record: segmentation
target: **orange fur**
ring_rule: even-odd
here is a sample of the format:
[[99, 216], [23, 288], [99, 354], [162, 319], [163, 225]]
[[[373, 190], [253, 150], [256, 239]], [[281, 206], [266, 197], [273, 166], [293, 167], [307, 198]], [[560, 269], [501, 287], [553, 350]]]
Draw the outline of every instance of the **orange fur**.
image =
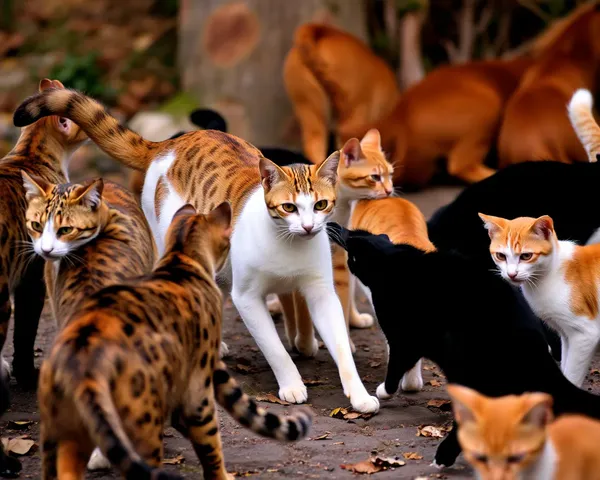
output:
[[[529, 393], [518, 396], [513, 395], [495, 398], [486, 397], [471, 389], [456, 385], [448, 385], [448, 391], [452, 399], [456, 420], [459, 426], [458, 437], [465, 456], [483, 480], [516, 480], [522, 478], [555, 480], [600, 479], [600, 457], [597, 453], [597, 447], [600, 440], [600, 422], [578, 415], [565, 415], [552, 422], [552, 396], [542, 393]], [[545, 447], [553, 448], [554, 466], [544, 458]], [[542, 478], [540, 470], [536, 472], [535, 467], [545, 463], [549, 467]]]
[[287, 91], [302, 129], [303, 148], [306, 156], [314, 163], [318, 163], [324, 159], [327, 153], [327, 147], [330, 116], [339, 129], [351, 129], [366, 123], [371, 123], [388, 114], [399, 97], [399, 92], [394, 74], [387, 64], [373, 53], [362, 41], [347, 33], [330, 26], [317, 24], [304, 24], [296, 30], [294, 45], [287, 55], [284, 66], [284, 80]]
[[560, 24], [559, 33], [549, 44], [534, 65], [524, 76], [521, 84], [507, 105], [498, 141], [500, 166], [532, 160], [551, 160], [569, 163], [576, 161], [587, 161], [586, 153], [570, 125], [566, 112], [566, 106], [574, 92], [579, 88], [595, 89], [598, 63], [600, 59], [600, 44], [597, 33], [600, 26], [600, 14], [596, 0], [584, 4], [578, 8]]

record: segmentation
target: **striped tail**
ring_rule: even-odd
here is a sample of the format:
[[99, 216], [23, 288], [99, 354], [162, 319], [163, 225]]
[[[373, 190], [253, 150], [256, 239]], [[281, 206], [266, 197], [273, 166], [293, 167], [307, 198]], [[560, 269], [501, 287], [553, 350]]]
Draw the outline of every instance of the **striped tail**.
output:
[[237, 382], [230, 376], [224, 363], [219, 361], [214, 372], [213, 377], [217, 401], [242, 425], [263, 436], [276, 439], [280, 441], [293, 441], [300, 440], [305, 437], [312, 423], [312, 414], [308, 408], [296, 408], [294, 415], [284, 417], [269, 413], [257, 406], [256, 402], [244, 393]]
[[585, 89], [579, 89], [574, 93], [568, 106], [568, 112], [571, 123], [575, 131], [587, 153], [590, 162], [597, 162], [600, 158], [600, 128], [594, 117], [592, 110], [593, 104], [593, 98], [591, 93]]
[[92, 438], [102, 452], [114, 466], [118, 468], [126, 480], [179, 480], [184, 478], [176, 473], [167, 472], [159, 468], [154, 468], [147, 464], [135, 451], [123, 428], [121, 421], [109, 392], [109, 385], [101, 380], [87, 379], [80, 384], [74, 393], [74, 402], [82, 419], [85, 423]]
[[106, 153], [127, 166], [136, 170], [145, 171], [156, 154], [156, 150], [161, 143], [147, 141], [139, 135], [120, 124], [117, 119], [110, 115], [98, 101], [77, 91], [68, 89], [51, 88], [28, 98], [18, 107], [14, 114], [13, 119], [15, 126], [22, 127], [29, 125], [46, 116], [56, 115], [70, 119], [75, 123]]

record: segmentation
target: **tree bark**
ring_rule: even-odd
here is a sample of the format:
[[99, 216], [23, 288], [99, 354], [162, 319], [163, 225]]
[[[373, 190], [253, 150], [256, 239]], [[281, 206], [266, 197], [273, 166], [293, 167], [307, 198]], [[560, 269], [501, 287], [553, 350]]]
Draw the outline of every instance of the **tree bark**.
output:
[[425, 74], [422, 58], [421, 37], [421, 30], [427, 14], [425, 9], [420, 10], [407, 13], [400, 19], [400, 62], [398, 75], [400, 85], [403, 90], [423, 79]]
[[282, 72], [284, 58], [291, 46], [296, 27], [305, 22], [316, 21], [332, 24], [366, 40], [366, 26], [363, 0], [309, 0], [293, 1], [271, 0], [251, 0], [232, 2], [228, 0], [182, 0], [180, 11], [179, 51], [178, 58], [183, 89], [193, 94], [202, 106], [219, 111], [227, 119], [229, 132], [240, 136], [257, 145], [284, 145], [294, 115], [283, 85]]

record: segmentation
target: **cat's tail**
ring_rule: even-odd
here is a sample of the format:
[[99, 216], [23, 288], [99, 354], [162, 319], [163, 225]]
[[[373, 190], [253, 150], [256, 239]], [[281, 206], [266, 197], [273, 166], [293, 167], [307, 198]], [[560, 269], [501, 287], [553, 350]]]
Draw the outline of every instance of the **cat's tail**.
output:
[[59, 88], [50, 88], [27, 98], [16, 110], [13, 117], [15, 126], [22, 127], [29, 125], [44, 117], [54, 115], [67, 118], [75, 123], [106, 153], [127, 166], [136, 170], [145, 171], [157, 153], [160, 143], [153, 142], [146, 140], [136, 133], [120, 124], [118, 120], [109, 114], [103, 105], [94, 99], [74, 90]]
[[179, 480], [184, 478], [176, 473], [167, 472], [159, 468], [151, 467], [136, 453], [124, 429], [120, 418], [112, 399], [108, 382], [101, 378], [94, 378], [93, 373], [90, 377], [80, 382], [74, 392], [73, 400], [81, 418], [86, 425], [91, 437], [111, 463], [122, 473], [123, 477], [129, 480]]
[[573, 95], [568, 106], [568, 112], [571, 123], [576, 133], [587, 153], [590, 162], [597, 162], [600, 157], [600, 128], [594, 117], [592, 110], [593, 104], [593, 98], [591, 92], [585, 89], [578, 89]]
[[306, 408], [296, 408], [294, 414], [286, 417], [267, 412], [258, 406], [254, 400], [244, 393], [235, 379], [230, 376], [224, 363], [220, 361], [216, 367], [213, 376], [216, 398], [219, 404], [223, 406], [240, 424], [263, 436], [276, 439], [280, 441], [297, 441], [305, 437], [312, 423], [312, 413]]

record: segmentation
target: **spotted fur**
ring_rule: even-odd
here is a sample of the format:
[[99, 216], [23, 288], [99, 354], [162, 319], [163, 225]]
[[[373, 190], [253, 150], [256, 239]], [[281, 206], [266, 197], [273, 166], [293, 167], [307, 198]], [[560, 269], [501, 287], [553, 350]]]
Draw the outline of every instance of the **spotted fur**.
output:
[[81, 478], [88, 456], [96, 444], [127, 479], [182, 478], [159, 470], [163, 454], [163, 424], [168, 418], [174, 427], [191, 440], [203, 467], [205, 478], [228, 479], [223, 460], [215, 399], [244, 426], [262, 435], [285, 441], [295, 441], [305, 436], [311, 423], [311, 414], [306, 410], [298, 410], [295, 416], [284, 418], [264, 411], [245, 395], [219, 359], [218, 349], [221, 339], [222, 297], [214, 277], [227, 258], [231, 228], [231, 209], [225, 202], [207, 215], [197, 215], [192, 206], [186, 205], [177, 211], [167, 234], [166, 252], [151, 274], [103, 289], [92, 295], [58, 337], [49, 357], [43, 364], [39, 392], [43, 457], [43, 478]]
[[[33, 349], [40, 315], [44, 305], [45, 291], [43, 276], [43, 259], [32, 257], [25, 222], [27, 203], [21, 175], [22, 170], [49, 182], [62, 183], [66, 181], [68, 160], [72, 152], [76, 150], [86, 138], [85, 134], [69, 120], [52, 116], [38, 121], [23, 129], [16, 145], [0, 162], [0, 258], [0, 350], [4, 345], [11, 315], [11, 296], [13, 297], [15, 323], [13, 372], [18, 382], [26, 388], [35, 388], [37, 384], [37, 374], [34, 368]], [[40, 82], [40, 91], [63, 89], [61, 82], [45, 79]]]

